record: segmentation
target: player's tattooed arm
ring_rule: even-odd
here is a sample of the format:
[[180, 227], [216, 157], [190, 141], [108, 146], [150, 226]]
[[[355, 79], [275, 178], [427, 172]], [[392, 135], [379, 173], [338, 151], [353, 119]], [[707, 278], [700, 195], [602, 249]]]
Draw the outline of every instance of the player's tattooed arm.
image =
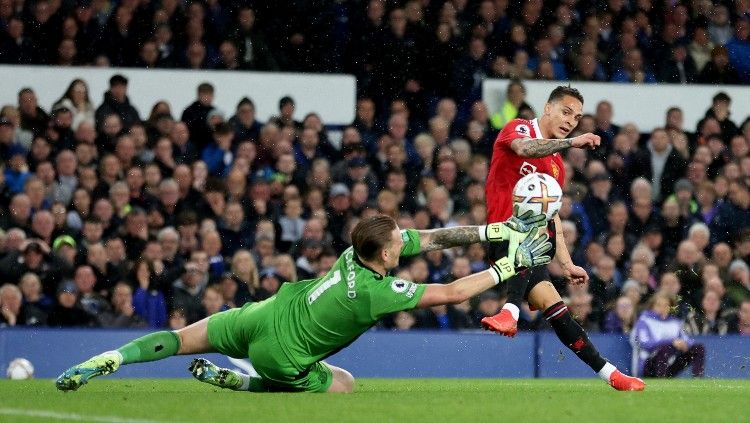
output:
[[552, 154], [569, 148], [573, 146], [573, 138], [559, 139], [541, 139], [519, 138], [511, 141], [511, 147], [519, 156], [531, 158], [536, 158], [548, 156]]
[[443, 228], [428, 230], [418, 231], [420, 236], [420, 246], [422, 252], [444, 249], [476, 243], [481, 241], [480, 236], [480, 227], [476, 226], [457, 226], [459, 227]]

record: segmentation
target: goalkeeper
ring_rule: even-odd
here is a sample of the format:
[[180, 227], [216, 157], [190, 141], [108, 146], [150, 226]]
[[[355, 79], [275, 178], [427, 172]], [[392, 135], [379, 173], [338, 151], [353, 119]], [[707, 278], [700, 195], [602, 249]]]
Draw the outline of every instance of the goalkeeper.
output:
[[[520, 269], [549, 263], [551, 244], [546, 233], [538, 234], [536, 229], [546, 223], [544, 215], [529, 214], [486, 226], [467, 226], [421, 231], [408, 229], [400, 231], [394, 219], [383, 215], [362, 219], [351, 232], [352, 246], [345, 250], [325, 276], [318, 279], [283, 284], [277, 294], [266, 300], [216, 314], [177, 331], [160, 331], [143, 336], [113, 351], [105, 352], [63, 372], [56, 381], [57, 388], [64, 391], [77, 389], [94, 377], [112, 373], [122, 365], [159, 360], [175, 355], [217, 352], [235, 358], [249, 358], [260, 377], [252, 377], [232, 370], [219, 368], [201, 357], [192, 361], [189, 369], [198, 380], [225, 388], [257, 392], [280, 391], [333, 392], [352, 392], [355, 380], [349, 372], [321, 361], [350, 344], [371, 327], [384, 315], [398, 311], [461, 302], [484, 291], [513, 276]], [[482, 241], [510, 241], [509, 254], [493, 264], [490, 269], [457, 280], [449, 284], [420, 284], [388, 276], [388, 271], [398, 266], [400, 256], [408, 256], [427, 251], [467, 245]]]

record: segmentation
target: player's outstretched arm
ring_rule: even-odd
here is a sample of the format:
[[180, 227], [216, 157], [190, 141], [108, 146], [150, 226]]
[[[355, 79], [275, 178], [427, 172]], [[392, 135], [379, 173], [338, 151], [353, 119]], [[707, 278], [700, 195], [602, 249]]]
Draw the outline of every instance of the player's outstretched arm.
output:
[[516, 239], [520, 242], [524, 239], [526, 234], [534, 228], [546, 226], [546, 219], [544, 214], [533, 215], [530, 211], [519, 216], [514, 210], [514, 214], [508, 221], [479, 226], [462, 226], [418, 231], [420, 238], [420, 248], [422, 252], [468, 245], [478, 242], [487, 241], [495, 242]]
[[516, 139], [511, 142], [511, 147], [515, 153], [522, 157], [531, 158], [538, 158], [548, 156], [555, 153], [572, 147], [592, 149], [600, 145], [601, 140], [599, 136], [591, 133], [586, 133], [573, 138], [557, 139], [543, 139], [521, 138]]
[[427, 286], [423, 295], [416, 307], [421, 308], [446, 304], [458, 304], [482, 292], [515, 275], [519, 268], [525, 268], [548, 264], [551, 260], [550, 256], [546, 254], [552, 246], [546, 233], [538, 234], [538, 229], [534, 228], [518, 246], [515, 253], [515, 259], [504, 257], [496, 261], [488, 270], [473, 274], [457, 280], [449, 284], [431, 284]]

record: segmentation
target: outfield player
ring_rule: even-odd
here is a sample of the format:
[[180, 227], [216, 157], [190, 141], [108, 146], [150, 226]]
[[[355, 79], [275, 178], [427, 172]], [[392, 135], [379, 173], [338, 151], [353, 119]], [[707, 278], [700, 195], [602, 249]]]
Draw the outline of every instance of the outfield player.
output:
[[[59, 390], [76, 390], [93, 377], [115, 372], [120, 365], [158, 360], [175, 355], [217, 352], [236, 358], [249, 358], [260, 377], [252, 377], [227, 369], [221, 369], [204, 359], [194, 359], [189, 368], [197, 379], [215, 385], [236, 390], [263, 391], [352, 392], [355, 380], [347, 371], [321, 361], [347, 346], [375, 324], [383, 316], [396, 311], [462, 302], [513, 276], [519, 267], [530, 267], [549, 263], [550, 257], [544, 254], [553, 248], [546, 233], [537, 236], [537, 228], [546, 221], [543, 215], [528, 215], [485, 226], [469, 226], [420, 231], [408, 229], [401, 232], [393, 219], [382, 215], [364, 219], [352, 231], [352, 246], [345, 250], [325, 276], [318, 279], [284, 284], [276, 295], [266, 300], [216, 314], [177, 331], [160, 331], [139, 338], [114, 351], [105, 352], [65, 371], [55, 382]], [[414, 255], [426, 251], [467, 245], [488, 239], [510, 242], [512, 258], [503, 257], [486, 270], [446, 284], [423, 285], [389, 276], [388, 271], [398, 266], [400, 256]]]
[[[562, 188], [564, 180], [564, 165], [559, 152], [572, 148], [593, 149], [600, 145], [600, 137], [591, 133], [583, 134], [573, 138], [568, 138], [582, 116], [583, 98], [579, 91], [570, 87], [559, 86], [551, 92], [541, 117], [534, 120], [514, 119], [507, 123], [496, 139], [486, 187], [488, 222], [502, 222], [512, 215], [513, 189], [518, 180], [529, 173], [536, 172], [549, 174], [557, 180]], [[485, 328], [511, 337], [516, 335], [520, 304], [525, 296], [534, 308], [544, 311], [544, 316], [552, 327], [561, 341], [616, 390], [642, 390], [646, 387], [640, 379], [621, 374], [613, 365], [602, 358], [581, 327], [572, 318], [560, 296], [550, 281], [548, 269], [544, 266], [526, 270], [507, 281], [508, 301], [497, 315], [484, 318], [481, 323]], [[549, 231], [553, 241], [553, 255], [569, 280], [576, 285], [589, 280], [586, 271], [573, 263], [563, 237], [560, 219], [556, 215]], [[544, 190], [542, 196], [536, 200], [545, 209], [549, 203], [561, 199], [549, 197]]]

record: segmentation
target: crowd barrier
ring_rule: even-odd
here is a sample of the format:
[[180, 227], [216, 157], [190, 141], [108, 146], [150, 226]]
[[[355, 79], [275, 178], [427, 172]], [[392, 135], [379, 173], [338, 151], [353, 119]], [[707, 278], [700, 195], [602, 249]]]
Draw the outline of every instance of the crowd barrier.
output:
[[[411, 378], [458, 377], [474, 378], [593, 377], [591, 370], [579, 361], [572, 352], [562, 345], [553, 332], [521, 333], [512, 339], [485, 332], [445, 332], [419, 331], [403, 332], [371, 331], [366, 333], [350, 346], [326, 360], [332, 364], [348, 369], [357, 377]], [[115, 348], [148, 332], [137, 330], [74, 329], [30, 329], [0, 328], [0, 369], [4, 370], [10, 360], [20, 356], [29, 359], [35, 367], [35, 378], [54, 378], [64, 369], [102, 351]], [[721, 337], [697, 337], [707, 346], [706, 377], [750, 379], [750, 338], [737, 336]], [[187, 368], [190, 356], [179, 356], [156, 362], [125, 366], [112, 377], [155, 377], [162, 378], [189, 377]], [[591, 339], [603, 355], [624, 371], [630, 371], [631, 357], [630, 345], [625, 337], [615, 335], [593, 334]], [[216, 354], [202, 354], [222, 366], [243, 368], [242, 363], [230, 362], [226, 357]]]

